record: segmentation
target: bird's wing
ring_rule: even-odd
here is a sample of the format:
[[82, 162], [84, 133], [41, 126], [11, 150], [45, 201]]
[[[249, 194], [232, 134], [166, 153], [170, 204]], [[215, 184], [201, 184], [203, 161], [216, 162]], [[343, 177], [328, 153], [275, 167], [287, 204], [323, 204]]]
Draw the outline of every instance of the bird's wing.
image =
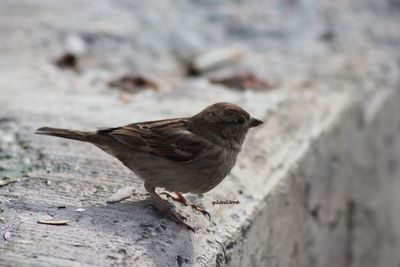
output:
[[205, 149], [210, 145], [210, 143], [196, 134], [190, 131], [190, 121], [186, 119], [168, 119], [166, 120], [136, 123], [116, 128], [105, 129], [97, 131], [100, 134], [107, 135], [113, 138], [117, 141], [137, 151], [148, 153], [176, 161], [189, 161], [194, 159]]

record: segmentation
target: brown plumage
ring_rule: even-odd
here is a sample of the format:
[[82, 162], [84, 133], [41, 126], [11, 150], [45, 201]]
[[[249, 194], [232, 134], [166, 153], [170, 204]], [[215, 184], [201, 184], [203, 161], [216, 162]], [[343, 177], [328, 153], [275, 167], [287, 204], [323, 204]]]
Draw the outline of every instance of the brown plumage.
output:
[[177, 197], [171, 197], [185, 205], [189, 205], [206, 215], [210, 215], [204, 210], [187, 201], [181, 193], [206, 193], [222, 181], [233, 167], [246, 135], [248, 129], [257, 126], [263, 122], [253, 118], [245, 111], [237, 105], [223, 102], [212, 105], [192, 117], [135, 123], [120, 127], [103, 129], [93, 132], [86, 132], [45, 127], [39, 128], [35, 133], [77, 140], [92, 143], [118, 159], [145, 181], [145, 187], [156, 202], [158, 208], [170, 216], [177, 222], [186, 225], [189, 229], [194, 230], [189, 225], [185, 224], [182, 220], [155, 191], [156, 186], [176, 193]]

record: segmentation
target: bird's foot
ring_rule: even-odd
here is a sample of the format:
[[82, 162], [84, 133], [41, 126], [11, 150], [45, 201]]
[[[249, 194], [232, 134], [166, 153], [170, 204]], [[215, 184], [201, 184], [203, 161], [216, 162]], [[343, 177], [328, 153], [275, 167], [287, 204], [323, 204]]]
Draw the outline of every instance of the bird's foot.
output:
[[187, 221], [187, 218], [173, 211], [172, 209], [165, 200], [164, 200], [158, 195], [157, 194], [154, 198], [156, 206], [157, 209], [161, 212], [165, 214], [169, 217], [173, 219], [177, 224], [185, 226], [186, 228], [194, 233], [195, 233], [195, 231], [191, 226], [184, 222], [185, 221]]
[[209, 219], [211, 218], [210, 213], [205, 210], [205, 209], [200, 207], [193, 203], [192, 203], [183, 196], [182, 193], [178, 192], [175, 192], [176, 196], [174, 196], [171, 194], [167, 192], [163, 192], [159, 194], [161, 194], [165, 195], [170, 198], [174, 201], [178, 202], [186, 206], [189, 206], [196, 210], [200, 212]]
[[164, 195], [168, 198], [171, 198], [173, 201], [178, 202], [186, 206], [189, 205], [186, 203], [188, 203], [187, 199], [182, 196], [183, 195], [178, 195], [178, 193], [176, 193], [177, 196], [172, 195], [171, 193], [167, 192], [163, 191], [165, 192], [161, 192], [160, 195]]
[[183, 216], [172, 211], [172, 208], [171, 210], [171, 214], [169, 215], [177, 224], [182, 225], [187, 229], [195, 233], [195, 231], [193, 227], [192, 227], [184, 221], [187, 221], [187, 218]]

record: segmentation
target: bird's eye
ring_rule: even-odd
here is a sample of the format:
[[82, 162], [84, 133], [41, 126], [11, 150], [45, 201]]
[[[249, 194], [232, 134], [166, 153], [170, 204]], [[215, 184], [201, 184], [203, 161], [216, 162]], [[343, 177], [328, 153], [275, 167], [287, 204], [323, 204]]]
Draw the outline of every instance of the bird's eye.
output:
[[245, 123], [245, 119], [241, 117], [241, 118], [238, 119], [238, 123], [240, 124], [244, 124]]

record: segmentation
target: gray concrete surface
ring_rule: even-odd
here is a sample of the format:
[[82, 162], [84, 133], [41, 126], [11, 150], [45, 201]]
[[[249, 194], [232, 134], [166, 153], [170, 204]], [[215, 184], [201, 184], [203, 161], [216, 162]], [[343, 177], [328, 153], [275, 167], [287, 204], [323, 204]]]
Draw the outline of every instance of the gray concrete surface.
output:
[[[398, 1], [226, 1], [222, 2], [166, 1], [20, 1], [0, 2], [0, 174], [20, 180], [0, 188], [0, 265], [9, 266], [351, 266], [399, 266], [400, 199], [397, 193], [400, 186], [400, 124], [399, 61], [398, 46], [400, 38]], [[136, 121], [190, 115], [210, 104], [222, 100], [238, 103], [266, 122], [263, 126], [251, 133], [232, 173], [221, 185], [203, 196], [190, 198], [206, 207], [212, 216], [211, 221], [181, 206], [174, 206], [196, 230], [195, 234], [186, 231], [154, 210], [139, 179], [116, 160], [89, 145], [54, 138], [32, 135], [35, 129], [43, 125], [88, 130], [103, 126], [114, 126]], [[238, 42], [246, 48], [246, 56], [239, 64], [196, 78], [185, 77], [184, 61], [195, 54]], [[237, 70], [250, 70], [277, 86], [269, 92], [239, 92], [208, 83], [207, 76], [220, 76]], [[159, 91], [143, 91], [122, 100], [119, 92], [106, 87], [108, 81], [128, 71], [142, 73], [162, 84]], [[79, 50], [80, 72], [61, 70], [54, 65], [54, 60], [67, 49]], [[116, 204], [106, 204], [107, 198], [120, 188], [128, 186], [136, 188], [131, 198]], [[37, 224], [37, 219], [69, 219], [69, 225], [55, 226]], [[239, 205], [211, 205], [214, 200], [239, 200]], [[76, 212], [76, 208], [84, 208], [85, 212]], [[76, 39], [83, 47], [76, 48]]]

